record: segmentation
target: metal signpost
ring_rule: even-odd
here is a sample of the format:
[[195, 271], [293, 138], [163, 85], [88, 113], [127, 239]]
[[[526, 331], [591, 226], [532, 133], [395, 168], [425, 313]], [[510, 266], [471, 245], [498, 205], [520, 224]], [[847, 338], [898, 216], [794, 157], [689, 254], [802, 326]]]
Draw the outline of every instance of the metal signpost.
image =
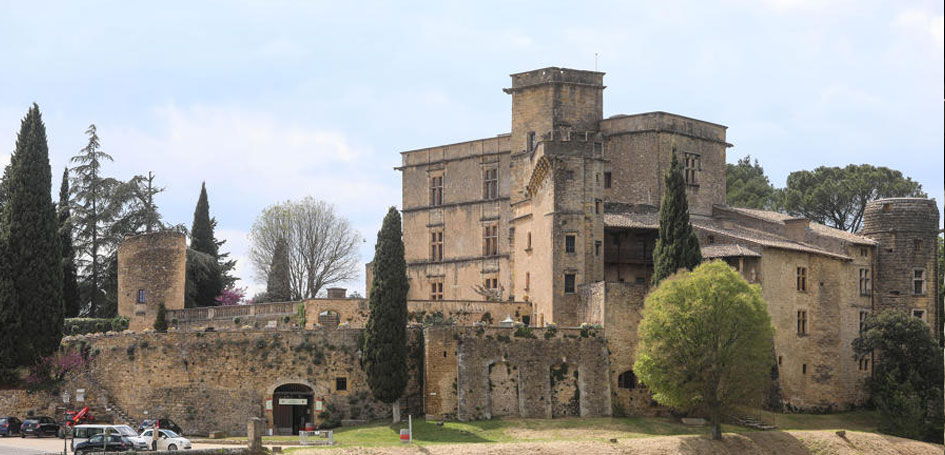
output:
[[67, 444], [68, 436], [67, 432], [68, 428], [68, 404], [70, 400], [70, 394], [67, 392], [63, 392], [61, 396], [62, 400], [64, 404], [64, 411], [63, 425], [60, 431], [64, 432], [63, 433], [63, 455], [67, 455]]

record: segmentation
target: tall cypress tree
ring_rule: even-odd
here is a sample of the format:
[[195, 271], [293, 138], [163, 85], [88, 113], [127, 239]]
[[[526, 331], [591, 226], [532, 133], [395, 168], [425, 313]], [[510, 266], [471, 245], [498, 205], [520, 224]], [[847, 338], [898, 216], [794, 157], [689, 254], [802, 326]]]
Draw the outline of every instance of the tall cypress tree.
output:
[[0, 333], [0, 361], [4, 369], [27, 364], [51, 353], [57, 348], [62, 336], [63, 324], [62, 271], [57, 217], [51, 194], [51, 173], [45, 129], [38, 106], [33, 104], [23, 121], [17, 138], [11, 170], [5, 183], [7, 194], [0, 227]]
[[276, 242], [269, 271], [267, 278], [267, 287], [266, 292], [268, 300], [276, 302], [292, 300], [289, 270], [288, 244], [286, 238], [281, 238]]
[[73, 246], [71, 213], [70, 208], [69, 173], [67, 167], [63, 173], [60, 190], [58, 209], [60, 248], [62, 258], [63, 280], [63, 294], [65, 317], [77, 317], [80, 310], [80, 299], [77, 281], [77, 269], [75, 259], [75, 252]]
[[407, 383], [407, 349], [406, 342], [407, 306], [406, 298], [409, 285], [407, 278], [400, 215], [396, 208], [391, 207], [383, 222], [382, 227], [378, 234], [373, 263], [373, 280], [371, 284], [370, 305], [370, 313], [365, 333], [364, 366], [367, 373], [369, 385], [375, 398], [385, 403], [393, 404], [394, 423], [400, 421], [400, 411], [399, 402]]
[[[224, 287], [221, 271], [218, 264], [210, 266], [205, 257], [202, 261], [189, 261], [188, 270], [190, 275], [188, 279], [192, 285], [192, 292], [187, 293], [192, 297], [192, 306], [216, 306], [216, 297], [220, 295]], [[214, 236], [215, 221], [209, 216], [209, 203], [205, 183], [203, 183], [196, 207], [190, 234], [191, 238], [190, 249], [197, 253], [202, 253], [212, 259], [214, 263], [219, 260], [218, 243]], [[198, 255], [191, 254], [189, 258], [194, 258]]]
[[683, 169], [676, 155], [676, 149], [674, 144], [672, 151], [672, 156], [670, 168], [664, 178], [664, 192], [660, 206], [659, 219], [658, 239], [653, 253], [654, 269], [652, 280], [654, 286], [681, 268], [685, 268], [691, 270], [701, 262], [701, 252], [699, 244], [690, 222]]

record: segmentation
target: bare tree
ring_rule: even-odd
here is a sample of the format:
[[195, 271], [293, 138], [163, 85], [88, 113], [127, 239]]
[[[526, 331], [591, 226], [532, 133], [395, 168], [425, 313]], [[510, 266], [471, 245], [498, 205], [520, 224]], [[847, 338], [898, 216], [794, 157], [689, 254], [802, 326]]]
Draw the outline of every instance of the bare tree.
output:
[[333, 206], [310, 196], [298, 201], [288, 201], [265, 208], [256, 220], [250, 233], [251, 247], [250, 255], [259, 279], [267, 281], [277, 244], [282, 240], [286, 241], [288, 249], [291, 297], [296, 300], [315, 297], [321, 289], [336, 283], [344, 282], [356, 278], [359, 268], [358, 244], [362, 241], [360, 234], [352, 228], [347, 220], [335, 214]]

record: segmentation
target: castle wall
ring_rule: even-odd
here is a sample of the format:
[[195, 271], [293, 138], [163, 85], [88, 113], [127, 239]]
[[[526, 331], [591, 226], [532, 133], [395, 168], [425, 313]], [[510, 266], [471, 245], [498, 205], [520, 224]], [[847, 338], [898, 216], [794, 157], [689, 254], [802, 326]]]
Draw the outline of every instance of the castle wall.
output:
[[[166, 416], [176, 421], [187, 434], [203, 434], [218, 430], [233, 434], [244, 434], [246, 418], [253, 416], [266, 417], [269, 427], [273, 427], [273, 412], [265, 405], [277, 387], [286, 384], [302, 384], [311, 387], [315, 397], [335, 406], [342, 419], [368, 419], [389, 416], [390, 406], [374, 401], [366, 381], [366, 374], [359, 363], [358, 340], [361, 330], [349, 329], [321, 330], [311, 331], [260, 331], [130, 334], [110, 336], [68, 337], [65, 342], [87, 341], [94, 356], [87, 374], [71, 377], [65, 387], [66, 391], [85, 387], [88, 401], [102, 400], [95, 392], [100, 389], [121, 409], [136, 420], [152, 416]], [[420, 340], [418, 331], [408, 331], [410, 380], [406, 391], [408, 407], [419, 410]], [[336, 378], [346, 378], [346, 390], [337, 390]]]
[[[143, 234], [125, 238], [118, 247], [118, 314], [130, 319], [130, 330], [139, 330], [152, 326], [159, 305], [163, 303], [167, 309], [182, 309], [184, 305], [186, 254], [186, 242], [184, 234], [173, 232], [159, 232], [161, 233]], [[139, 301], [139, 292], [144, 302]]]
[[610, 388], [608, 381], [606, 341], [598, 333], [571, 329], [436, 327], [424, 330], [425, 349], [424, 403], [428, 419], [455, 419], [464, 420], [487, 419], [495, 415], [508, 415], [529, 418], [549, 418], [563, 416], [611, 416]]

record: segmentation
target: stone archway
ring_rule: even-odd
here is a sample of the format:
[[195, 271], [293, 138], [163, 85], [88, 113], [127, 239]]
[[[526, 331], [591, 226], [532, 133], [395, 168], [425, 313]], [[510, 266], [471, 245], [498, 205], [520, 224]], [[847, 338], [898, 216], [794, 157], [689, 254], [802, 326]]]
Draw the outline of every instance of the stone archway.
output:
[[314, 422], [314, 404], [315, 396], [313, 387], [306, 383], [287, 383], [274, 387], [271, 392], [272, 402], [272, 424], [274, 434], [283, 435], [297, 435], [306, 424]]

